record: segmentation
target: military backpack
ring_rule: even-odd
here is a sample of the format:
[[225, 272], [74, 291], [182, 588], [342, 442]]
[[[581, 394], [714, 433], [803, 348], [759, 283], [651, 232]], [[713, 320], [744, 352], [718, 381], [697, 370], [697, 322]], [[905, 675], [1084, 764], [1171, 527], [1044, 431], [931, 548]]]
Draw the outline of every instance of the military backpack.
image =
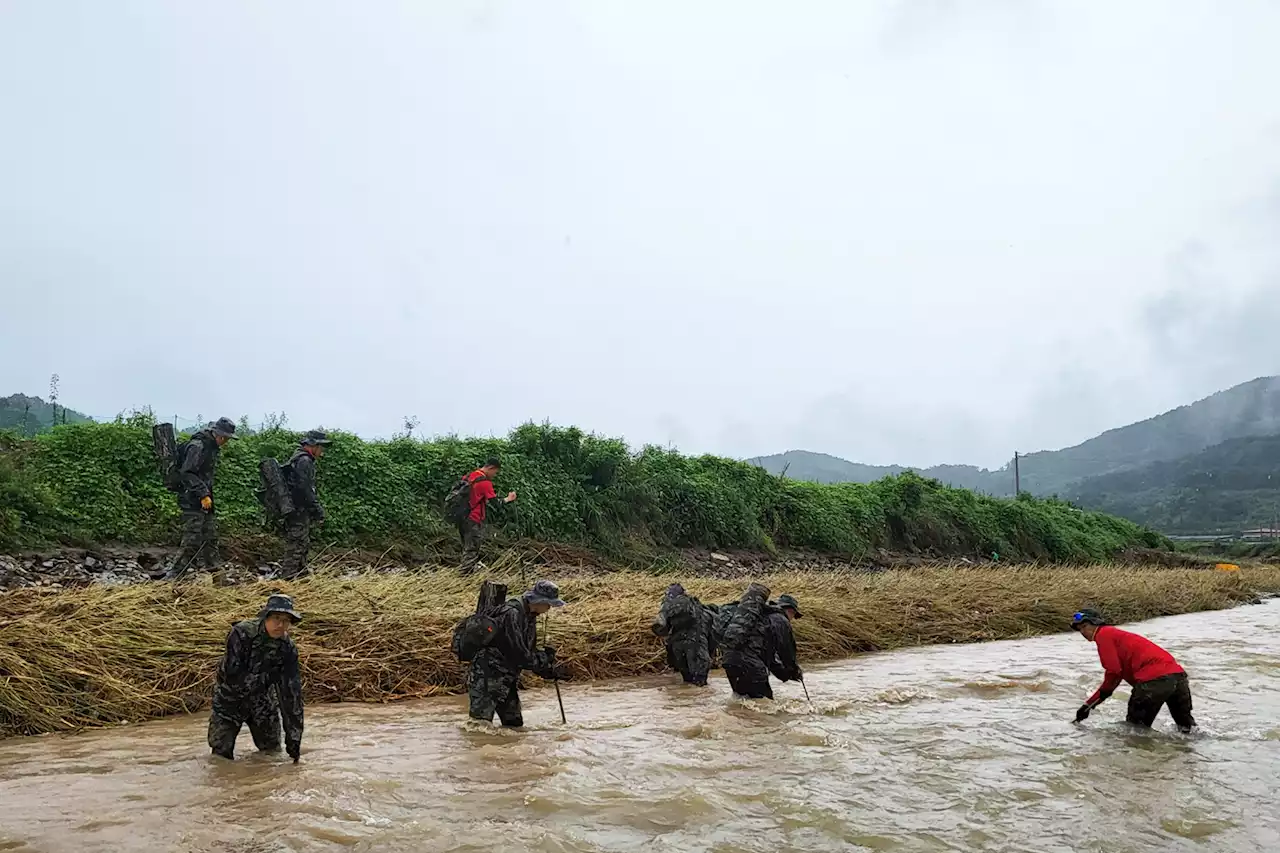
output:
[[507, 589], [506, 585], [486, 581], [482, 584], [478, 597], [475, 612], [462, 619], [455, 627], [452, 637], [452, 650], [460, 662], [469, 663], [486, 647], [490, 645], [496, 637], [497, 625], [494, 615], [503, 605]]
[[458, 524], [468, 517], [472, 509], [471, 502], [472, 491], [475, 483], [488, 478], [483, 474], [473, 480], [469, 476], [464, 476], [447, 494], [444, 504], [444, 514], [447, 521]]
[[452, 649], [459, 661], [466, 663], [473, 661], [480, 651], [491, 643], [495, 635], [496, 622], [489, 614], [474, 613], [461, 620], [455, 627], [452, 638]]
[[191, 440], [178, 444], [173, 424], [163, 423], [152, 426], [153, 451], [165, 489], [178, 494], [183, 490], [182, 484], [181, 467]]
[[295, 510], [290, 484], [291, 464], [282, 465], [274, 458], [263, 458], [259, 464], [259, 487], [254, 493], [269, 518], [274, 519], [284, 518]]
[[714, 613], [711, 635], [716, 645], [723, 645], [725, 633], [738, 608], [738, 602], [733, 602], [720, 606]]

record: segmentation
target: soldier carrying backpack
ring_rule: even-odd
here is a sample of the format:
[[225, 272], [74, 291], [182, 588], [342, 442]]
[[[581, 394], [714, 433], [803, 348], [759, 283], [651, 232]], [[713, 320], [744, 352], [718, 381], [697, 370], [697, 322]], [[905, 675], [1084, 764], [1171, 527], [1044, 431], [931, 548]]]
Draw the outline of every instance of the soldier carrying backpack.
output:
[[325, 448], [332, 443], [323, 430], [310, 430], [303, 438], [298, 449], [283, 468], [293, 510], [284, 515], [285, 555], [281, 565], [280, 578], [293, 579], [306, 573], [311, 527], [324, 521], [326, 512], [319, 500], [316, 487], [315, 460], [322, 456]]
[[[445, 501], [445, 518], [458, 527], [463, 550], [461, 570], [465, 575], [475, 571], [480, 562], [480, 552], [488, 503], [498, 498], [492, 480], [501, 470], [501, 461], [495, 456], [488, 459], [484, 466], [463, 477], [448, 494]], [[504, 505], [516, 501], [516, 491], [510, 491], [503, 500]]]
[[236, 438], [234, 421], [224, 417], [193, 435], [187, 442], [175, 447], [171, 427], [163, 435], [161, 430], [152, 431], [158, 453], [161, 448], [173, 455], [160, 459], [166, 487], [177, 494], [177, 500], [182, 516], [181, 552], [164, 576], [164, 580], [179, 580], [197, 563], [209, 570], [219, 563], [214, 497], [214, 475], [222, 446], [229, 440]]
[[706, 687], [711, 661], [709, 645], [711, 614], [698, 599], [688, 594], [682, 585], [677, 583], [669, 586], [651, 628], [655, 635], [666, 638], [667, 659], [670, 667], [680, 673], [685, 683]]

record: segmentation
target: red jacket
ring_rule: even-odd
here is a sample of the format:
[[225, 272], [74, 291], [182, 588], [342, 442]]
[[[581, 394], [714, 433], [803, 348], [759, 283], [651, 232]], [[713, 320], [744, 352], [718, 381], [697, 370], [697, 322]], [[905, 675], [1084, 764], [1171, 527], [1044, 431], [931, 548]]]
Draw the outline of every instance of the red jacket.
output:
[[1105, 674], [1103, 685], [1088, 700], [1091, 705], [1102, 699], [1100, 694], [1112, 692], [1122, 680], [1133, 685], [1165, 676], [1184, 672], [1170, 653], [1142, 636], [1110, 626], [1100, 626], [1096, 632], [1095, 643]]
[[470, 520], [476, 523], [484, 523], [486, 516], [487, 502], [497, 497], [492, 481], [487, 478], [482, 470], [475, 470], [467, 478], [472, 484], [470, 495], [470, 502], [471, 510], [469, 516]]

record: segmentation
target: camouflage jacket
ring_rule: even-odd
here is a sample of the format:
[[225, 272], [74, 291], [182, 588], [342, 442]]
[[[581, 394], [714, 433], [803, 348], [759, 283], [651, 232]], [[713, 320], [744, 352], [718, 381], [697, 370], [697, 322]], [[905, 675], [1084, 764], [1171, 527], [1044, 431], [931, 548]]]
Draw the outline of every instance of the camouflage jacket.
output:
[[296, 511], [303, 512], [316, 519], [323, 519], [325, 514], [317, 494], [314, 458], [305, 450], [299, 449], [288, 462], [290, 493]]
[[801, 676], [801, 670], [797, 662], [797, 650], [794, 635], [790, 621], [781, 609], [770, 608], [765, 621], [766, 645], [765, 662], [772, 674], [781, 681], [798, 680]]
[[273, 687], [277, 688], [280, 710], [287, 741], [300, 741], [303, 729], [303, 702], [297, 650], [292, 638], [276, 640], [269, 636], [260, 619], [237, 622], [228, 635], [225, 653], [218, 670], [214, 696], [214, 711], [230, 716], [238, 716]]
[[179, 468], [181, 483], [179, 502], [185, 509], [198, 509], [202, 498], [213, 495], [215, 469], [221, 449], [211, 431], [202, 431], [193, 435], [187, 443]]
[[654, 634], [665, 637], [670, 637], [670, 641], [678, 643], [696, 639], [704, 642], [710, 616], [697, 598], [686, 594], [664, 596], [657, 616], [651, 627]]
[[522, 670], [529, 670], [540, 676], [551, 677], [551, 662], [543, 651], [536, 649], [536, 618], [520, 598], [512, 598], [492, 613], [495, 624], [495, 635], [488, 645], [478, 653], [472, 663], [474, 669], [478, 664], [483, 671], [498, 672], [518, 677]]
[[752, 583], [744, 594], [725, 629], [721, 645], [727, 654], [737, 654], [763, 660], [766, 656], [767, 636], [765, 628], [767, 623], [769, 589], [760, 584]]

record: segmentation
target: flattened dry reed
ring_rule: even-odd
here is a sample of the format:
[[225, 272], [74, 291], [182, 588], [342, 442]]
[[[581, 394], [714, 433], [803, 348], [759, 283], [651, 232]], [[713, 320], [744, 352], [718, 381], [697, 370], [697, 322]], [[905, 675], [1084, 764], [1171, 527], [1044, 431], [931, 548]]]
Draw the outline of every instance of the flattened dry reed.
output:
[[[369, 574], [351, 579], [324, 576], [293, 583], [270, 583], [224, 588], [154, 584], [117, 588], [94, 587], [56, 592], [21, 590], [0, 596], [0, 737], [140, 721], [208, 706], [214, 673], [230, 624], [253, 615], [271, 591], [291, 593], [307, 618], [296, 629], [308, 702], [381, 702], [461, 691], [465, 672], [449, 650], [452, 625], [473, 609], [479, 581], [445, 570], [410, 574]], [[1237, 572], [1099, 567], [952, 568], [888, 572], [880, 574], [796, 573], [760, 577], [776, 595], [786, 591], [798, 597], [807, 617], [795, 624], [803, 661], [838, 658], [857, 652], [924, 644], [991, 640], [1062, 631], [1072, 612], [1083, 604], [1099, 607], [1117, 622], [1229, 607], [1262, 592], [1280, 592], [1280, 568], [1247, 568]], [[661, 642], [648, 629], [669, 578], [641, 573], [563, 578], [560, 589], [570, 605], [550, 618], [551, 641], [575, 678], [606, 678], [660, 672], [664, 658]], [[734, 600], [748, 581], [693, 578], [684, 585], [707, 603]], [[507, 577], [514, 591], [520, 580]]]

